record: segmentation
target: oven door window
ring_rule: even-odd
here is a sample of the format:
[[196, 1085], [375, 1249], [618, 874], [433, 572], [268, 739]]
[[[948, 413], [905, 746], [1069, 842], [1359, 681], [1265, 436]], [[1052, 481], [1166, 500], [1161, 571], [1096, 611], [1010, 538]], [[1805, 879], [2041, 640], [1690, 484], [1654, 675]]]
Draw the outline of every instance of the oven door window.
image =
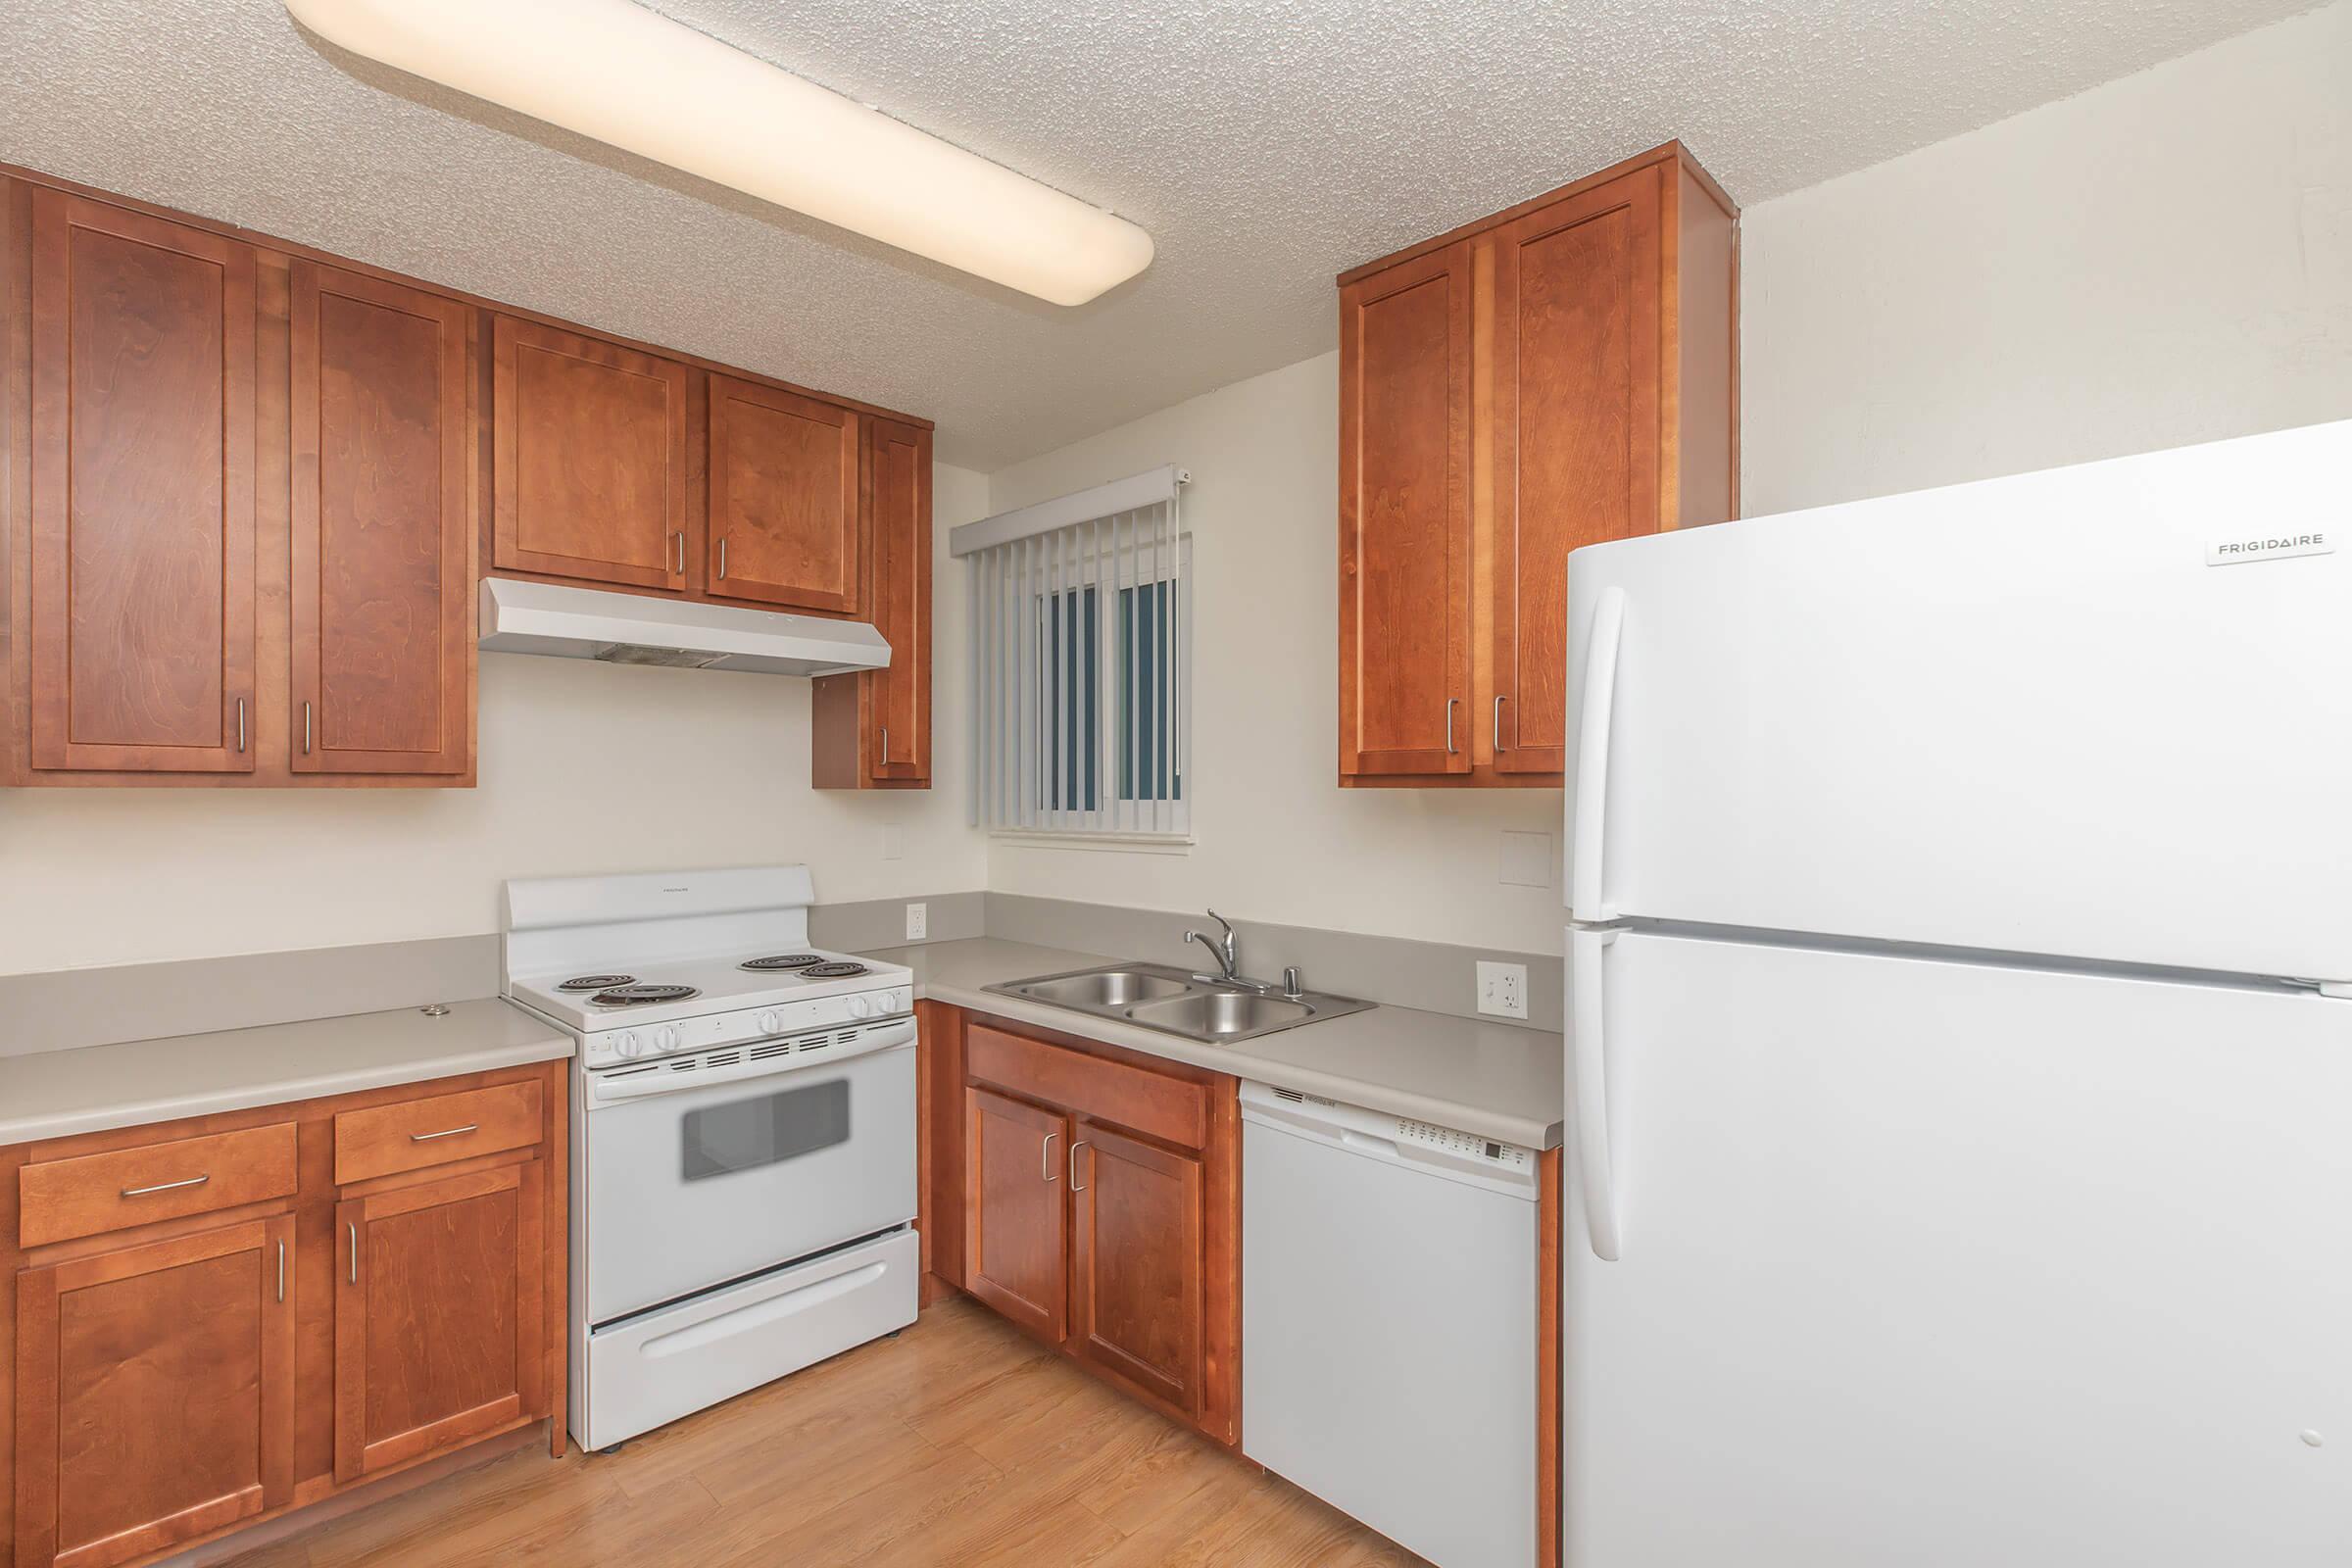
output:
[[849, 1082], [838, 1079], [824, 1083], [793, 1088], [690, 1111], [681, 1120], [682, 1177], [688, 1184], [776, 1164], [850, 1141]]

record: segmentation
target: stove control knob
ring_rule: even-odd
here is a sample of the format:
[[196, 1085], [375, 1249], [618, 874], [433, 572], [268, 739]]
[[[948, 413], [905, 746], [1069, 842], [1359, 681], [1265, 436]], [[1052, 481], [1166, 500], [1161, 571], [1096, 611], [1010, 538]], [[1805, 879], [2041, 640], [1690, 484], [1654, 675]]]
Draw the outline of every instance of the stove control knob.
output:
[[906, 1010], [910, 1004], [910, 999], [907, 993], [903, 991], [894, 991], [887, 994], [884, 1000], [886, 1009], [894, 1013]]
[[760, 1012], [756, 1024], [762, 1034], [774, 1034], [780, 1030], [780, 1018], [774, 1010]]
[[868, 1016], [872, 1009], [871, 1004], [866, 997], [859, 995], [849, 998], [847, 1005], [851, 1016], [860, 1018]]
[[634, 1032], [622, 1032], [613, 1039], [613, 1049], [618, 1055], [625, 1058], [632, 1058], [640, 1054], [640, 1043]]
[[658, 1050], [667, 1052], [676, 1050], [680, 1043], [680, 1033], [675, 1026], [662, 1026], [659, 1031], [657, 1037]]

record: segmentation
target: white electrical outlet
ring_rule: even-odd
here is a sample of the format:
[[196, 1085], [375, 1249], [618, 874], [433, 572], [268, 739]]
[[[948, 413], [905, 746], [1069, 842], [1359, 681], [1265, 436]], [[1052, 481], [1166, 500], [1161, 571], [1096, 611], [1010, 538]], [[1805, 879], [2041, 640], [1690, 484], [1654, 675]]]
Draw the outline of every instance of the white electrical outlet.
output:
[[906, 938], [909, 941], [925, 940], [927, 936], [927, 906], [922, 903], [910, 903], [906, 906]]
[[1523, 964], [1480, 960], [1477, 964], [1478, 996], [1478, 1011], [1487, 1014], [1521, 1019], [1527, 1018], [1527, 967]]

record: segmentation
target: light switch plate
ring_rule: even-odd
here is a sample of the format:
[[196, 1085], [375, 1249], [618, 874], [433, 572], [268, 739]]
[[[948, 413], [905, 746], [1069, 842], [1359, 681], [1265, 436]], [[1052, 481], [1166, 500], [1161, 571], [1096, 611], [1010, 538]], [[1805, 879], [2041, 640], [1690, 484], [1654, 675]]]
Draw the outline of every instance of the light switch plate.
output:
[[1477, 1004], [1479, 1013], [1520, 1019], [1527, 1019], [1527, 968], [1525, 964], [1481, 960], [1477, 964], [1478, 995]]
[[906, 936], [908, 941], [918, 941], [927, 939], [927, 906], [923, 903], [908, 903], [906, 906]]

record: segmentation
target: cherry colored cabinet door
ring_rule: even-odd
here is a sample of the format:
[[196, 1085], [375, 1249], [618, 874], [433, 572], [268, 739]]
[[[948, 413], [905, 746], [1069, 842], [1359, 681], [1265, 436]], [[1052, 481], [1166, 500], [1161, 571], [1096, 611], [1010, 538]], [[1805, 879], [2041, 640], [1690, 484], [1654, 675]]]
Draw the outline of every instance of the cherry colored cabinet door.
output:
[[681, 593], [689, 587], [688, 370], [684, 365], [608, 341], [501, 315], [493, 319], [493, 552], [496, 568]]
[[1203, 1339], [1203, 1162], [1196, 1156], [1159, 1149], [1082, 1117], [1076, 1124], [1069, 1167], [1075, 1218], [1071, 1344], [1080, 1356], [1192, 1418], [1200, 1412]]
[[103, 1252], [21, 1273], [18, 1278], [16, 1430], [17, 1568], [101, 1568], [144, 1558], [292, 1500], [294, 1457], [294, 1220], [288, 1214]]
[[1661, 467], [1660, 370], [1660, 170], [1645, 169], [1518, 219], [1494, 236], [1493, 596], [1491, 606], [1493, 687], [1488, 714], [1497, 772], [1560, 774], [1567, 763], [1567, 556], [1573, 549], [1657, 529]]
[[471, 355], [466, 307], [435, 294], [296, 259], [291, 269], [291, 767], [295, 773], [457, 774], [470, 766], [471, 727], [473, 535], [466, 478]]
[[853, 411], [782, 390], [715, 374], [710, 377], [709, 571], [711, 594], [785, 608], [859, 613], [864, 586], [864, 526], [859, 508], [861, 416]]
[[535, 1160], [412, 1184], [337, 1205], [334, 1424], [335, 1477], [344, 1484], [391, 1465], [461, 1445], [481, 1435], [548, 1412], [544, 1165]]
[[1469, 245], [1463, 241], [1346, 285], [1341, 294], [1339, 773], [1343, 776], [1465, 773], [1470, 770], [1472, 581], [1471, 414], [1472, 287]]
[[1063, 1175], [1069, 1133], [1061, 1114], [969, 1086], [965, 1090], [966, 1224], [965, 1285], [970, 1294], [1024, 1330], [1051, 1345], [1060, 1345], [1067, 1336], [1068, 1274]]
[[256, 258], [250, 247], [220, 236], [42, 187], [31, 194], [30, 765], [36, 769], [242, 773], [253, 770], [256, 632]]
[[927, 783], [930, 778], [932, 501], [931, 431], [877, 419], [871, 423], [866, 485], [873, 554], [873, 621], [893, 649], [890, 666], [869, 676], [873, 691], [873, 778]]

